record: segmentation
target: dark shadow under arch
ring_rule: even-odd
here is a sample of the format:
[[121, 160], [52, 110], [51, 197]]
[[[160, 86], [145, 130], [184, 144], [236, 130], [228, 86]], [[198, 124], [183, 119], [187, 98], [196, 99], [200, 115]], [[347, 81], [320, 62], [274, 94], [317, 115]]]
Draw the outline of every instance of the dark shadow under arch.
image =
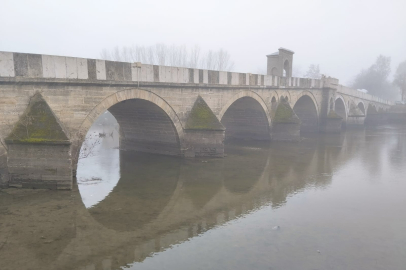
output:
[[344, 102], [341, 98], [337, 98], [335, 102], [335, 110], [337, 114], [343, 118], [343, 120], [344, 122], [346, 118], [347, 120], [347, 111], [346, 111]]
[[366, 114], [366, 113], [364, 105], [362, 102], [359, 102], [357, 106], [358, 106], [358, 107], [362, 112], [365, 116]]
[[318, 117], [317, 110], [316, 106], [313, 101], [309, 96], [305, 95], [304, 95], [298, 99], [293, 108], [296, 114], [299, 118], [301, 123], [300, 131], [303, 132], [317, 132], [318, 130]]
[[120, 147], [121, 149], [160, 154], [179, 156], [181, 152], [180, 149], [180, 141], [174, 124], [165, 111], [155, 104], [149, 101], [140, 99], [131, 99], [117, 103], [108, 109], [116, 119], [120, 127]]
[[337, 98], [335, 102], [335, 111], [343, 120], [342, 125], [345, 126], [346, 122], [347, 115], [345, 106], [344, 102], [341, 98]]
[[268, 120], [266, 113], [259, 102], [253, 98], [249, 97], [243, 97], [238, 99], [227, 109], [222, 118], [221, 122], [226, 129], [225, 135], [226, 139], [230, 139], [259, 140], [270, 140], [270, 136]]

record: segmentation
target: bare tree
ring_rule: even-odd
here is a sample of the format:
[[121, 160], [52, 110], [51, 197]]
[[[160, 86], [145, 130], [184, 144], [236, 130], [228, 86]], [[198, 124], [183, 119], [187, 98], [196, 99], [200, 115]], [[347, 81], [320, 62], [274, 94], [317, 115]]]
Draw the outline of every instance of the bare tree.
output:
[[376, 59], [375, 63], [367, 69], [363, 69], [355, 78], [352, 87], [356, 89], [366, 89], [370, 94], [378, 96], [382, 98], [389, 99], [393, 100], [398, 98], [398, 93], [393, 84], [389, 82], [388, 78], [390, 74], [391, 70], [390, 66], [391, 62], [391, 58], [383, 55], [379, 55]]
[[304, 77], [307, 78], [315, 79], [319, 79], [321, 78], [320, 69], [319, 65], [311, 64], [309, 67], [308, 71], [304, 74]]
[[400, 63], [397, 69], [395, 74], [393, 83], [398, 87], [400, 88], [401, 94], [401, 100], [404, 101], [405, 101], [406, 97], [406, 61], [402, 61], [404, 62]]
[[301, 77], [303, 73], [301, 67], [299, 66], [294, 66], [292, 70], [292, 77]]
[[101, 143], [101, 139], [100, 138], [106, 136], [100, 136], [100, 134], [96, 134], [96, 132], [92, 133], [94, 134], [88, 134], [83, 142], [80, 152], [79, 159], [90, 157], [96, 154], [96, 152], [95, 151], [97, 146]]
[[152, 46], [142, 46], [136, 45], [129, 47], [124, 46], [120, 48], [116, 46], [112, 50], [103, 49], [100, 54], [101, 58], [107, 60], [129, 62], [140, 62], [148, 64], [195, 68], [199, 68], [224, 71], [230, 71], [234, 68], [234, 63], [229, 52], [223, 49], [216, 51], [210, 50], [202, 54], [200, 47], [196, 45], [189, 49], [184, 45], [174, 45], [168, 46], [162, 43], [158, 43]]

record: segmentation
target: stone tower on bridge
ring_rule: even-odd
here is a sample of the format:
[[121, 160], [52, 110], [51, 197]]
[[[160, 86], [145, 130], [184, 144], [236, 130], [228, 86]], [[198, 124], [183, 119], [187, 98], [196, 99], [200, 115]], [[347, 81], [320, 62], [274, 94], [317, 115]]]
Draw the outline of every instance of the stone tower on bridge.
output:
[[281, 47], [278, 51], [269, 55], [267, 55], [267, 75], [270, 75], [282, 77], [292, 77], [293, 57], [294, 52], [290, 50]]

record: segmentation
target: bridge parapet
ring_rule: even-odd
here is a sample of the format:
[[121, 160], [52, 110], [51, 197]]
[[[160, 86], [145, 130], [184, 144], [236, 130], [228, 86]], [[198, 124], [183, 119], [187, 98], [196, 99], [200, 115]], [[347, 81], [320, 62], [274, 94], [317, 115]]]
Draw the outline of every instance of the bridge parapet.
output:
[[376, 96], [371, 95], [366, 93], [361, 92], [355, 89], [350, 88], [342, 85], [338, 85], [337, 88], [337, 93], [346, 95], [359, 98], [361, 99], [379, 103], [384, 104], [390, 106], [394, 105], [394, 103], [390, 101], [385, 100]]
[[167, 83], [178, 83], [205, 85], [252, 86], [278, 87], [281, 88], [322, 88], [324, 83], [320, 80], [304, 78], [286, 77], [280, 77], [271, 75], [267, 75], [209, 70], [190, 68], [142, 64], [140, 68], [134, 63], [120, 62], [59, 56], [42, 55], [10, 52], [0, 52], [0, 77], [6, 78], [39, 79], [44, 79], [90, 81], [99, 81], [144, 82]]

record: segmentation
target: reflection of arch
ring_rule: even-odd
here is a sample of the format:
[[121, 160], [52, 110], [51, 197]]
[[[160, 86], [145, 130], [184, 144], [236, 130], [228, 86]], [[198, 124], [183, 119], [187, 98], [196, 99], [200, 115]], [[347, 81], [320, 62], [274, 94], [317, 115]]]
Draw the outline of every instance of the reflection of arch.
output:
[[117, 231], [134, 231], [146, 225], [158, 217], [173, 197], [178, 185], [180, 165], [180, 159], [176, 159], [164, 156], [148, 155], [136, 153], [129, 151], [120, 151], [120, 171], [121, 177], [118, 183], [106, 198], [88, 210], [95, 220], [107, 228]]
[[345, 103], [343, 98], [341, 96], [337, 96], [335, 102], [335, 112], [340, 116], [343, 118], [343, 123], [347, 118], [347, 108], [345, 107]]
[[176, 134], [178, 141], [182, 141], [183, 137], [183, 129], [180, 121], [176, 113], [170, 105], [166, 101], [156, 94], [146, 90], [138, 89], [130, 89], [117, 92], [107, 97], [100, 103], [90, 111], [85, 119], [82, 123], [76, 135], [75, 141], [73, 142], [72, 149], [73, 147], [74, 166], [76, 166], [78, 156], [81, 145], [87, 132], [94, 122], [98, 117], [100, 115], [110, 108], [117, 104], [127, 100], [142, 100], [147, 101], [153, 104], [161, 109], [167, 116], [171, 120], [173, 127], [176, 131]]
[[299, 118], [301, 122], [301, 128], [300, 126], [301, 131], [310, 132], [310, 131], [314, 132], [318, 130], [317, 128], [318, 124], [318, 109], [317, 104], [312, 94], [307, 92], [302, 93], [301, 97], [297, 100], [293, 107], [293, 109]]
[[251, 144], [244, 144], [245, 147], [241, 148], [240, 146], [229, 147], [228, 151], [228, 155], [226, 159], [224, 159], [223, 176], [224, 186], [230, 193], [244, 194], [250, 192], [255, 185], [260, 179], [263, 174], [269, 160], [269, 149], [262, 143], [253, 143]]
[[363, 102], [361, 102], [363, 101], [359, 102], [357, 106], [358, 106], [358, 108], [362, 111], [364, 115], [366, 115], [365, 106]]

